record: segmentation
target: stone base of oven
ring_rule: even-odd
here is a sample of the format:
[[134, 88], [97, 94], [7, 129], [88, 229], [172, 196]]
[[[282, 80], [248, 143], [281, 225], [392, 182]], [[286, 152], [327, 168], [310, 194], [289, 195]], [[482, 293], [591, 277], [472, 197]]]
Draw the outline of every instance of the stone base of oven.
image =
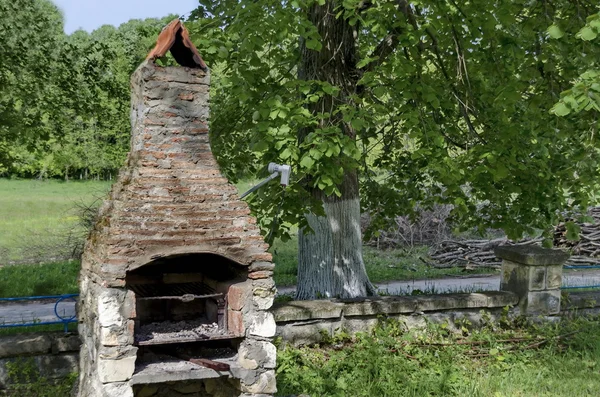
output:
[[212, 379], [230, 375], [239, 379], [249, 379], [256, 378], [255, 371], [240, 368], [236, 358], [214, 360], [231, 365], [229, 371], [218, 371], [204, 367], [185, 361], [160, 362], [148, 364], [136, 368], [136, 371], [129, 382], [132, 385], [161, 383], [183, 381]]
[[134, 397], [167, 396], [176, 396], [180, 394], [148, 394], [150, 390], [163, 390], [165, 385], [187, 385], [191, 391], [193, 387], [201, 388], [202, 384], [206, 387], [200, 392], [190, 392], [189, 397], [201, 396], [230, 397], [268, 396], [276, 392], [274, 370], [256, 370], [241, 368], [236, 357], [229, 359], [222, 359], [216, 360], [230, 365], [230, 371], [218, 371], [183, 361], [165, 362], [149, 364], [137, 369], [129, 383], [134, 388]]
[[107, 384], [103, 384], [100, 388], [99, 394], [94, 394], [93, 397], [186, 397], [272, 397], [276, 391], [274, 370], [269, 372], [260, 374], [256, 379], [255, 384], [249, 386], [245, 385], [243, 379], [242, 380], [227, 376], [222, 376], [214, 378], [148, 383], [132, 384], [132, 382], [122, 382]]
[[98, 385], [95, 392], [86, 395], [86, 397], [197, 397], [272, 397], [276, 391], [274, 370], [260, 374], [253, 385], [245, 385], [243, 380], [238, 379], [228, 376], [222, 376], [215, 378], [174, 381], [155, 383], [148, 383], [132, 384], [132, 382], [121, 382]]
[[134, 397], [223, 397], [236, 397], [240, 395], [239, 386], [239, 381], [232, 379], [224, 378], [222, 379], [207, 379], [200, 381], [189, 381], [173, 382], [158, 384], [153, 384], [137, 385], [133, 387], [133, 393]]
[[80, 391], [80, 397], [209, 397], [272, 397], [276, 391], [275, 370], [255, 369], [244, 369], [237, 363], [237, 357], [217, 360], [230, 365], [230, 371], [217, 371], [184, 361], [163, 362], [149, 364], [136, 368], [136, 372], [128, 382], [104, 383], [97, 382], [93, 387]]

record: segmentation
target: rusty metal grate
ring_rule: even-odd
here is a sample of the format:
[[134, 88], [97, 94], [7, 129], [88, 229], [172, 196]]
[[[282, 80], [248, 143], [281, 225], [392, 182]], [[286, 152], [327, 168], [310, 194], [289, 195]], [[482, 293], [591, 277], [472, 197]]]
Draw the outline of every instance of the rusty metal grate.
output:
[[145, 340], [136, 335], [135, 344], [139, 346], [151, 346], [158, 345], [179, 344], [199, 342], [207, 342], [223, 340], [234, 340], [242, 338], [242, 337], [238, 335], [226, 334], [221, 335], [200, 336], [184, 337], [175, 337], [167, 339], [157, 339], [159, 340], [149, 339]]
[[129, 287], [140, 297], [160, 297], [177, 296], [192, 295], [197, 297], [204, 296], [209, 297], [222, 296], [222, 294], [216, 294], [214, 290], [205, 284], [198, 282], [194, 282], [192, 283], [166, 284], [130, 284]]

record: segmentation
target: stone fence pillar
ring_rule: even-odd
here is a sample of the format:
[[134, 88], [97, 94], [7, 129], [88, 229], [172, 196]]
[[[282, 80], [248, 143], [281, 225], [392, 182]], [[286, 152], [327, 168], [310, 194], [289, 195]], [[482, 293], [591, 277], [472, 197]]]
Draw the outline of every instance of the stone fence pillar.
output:
[[562, 274], [562, 267], [569, 255], [562, 251], [527, 245], [528, 246], [500, 246], [495, 249], [496, 256], [502, 259], [501, 291], [509, 291], [517, 294], [519, 298], [519, 307], [521, 314], [526, 315], [542, 314], [546, 315], [559, 313], [560, 309]]

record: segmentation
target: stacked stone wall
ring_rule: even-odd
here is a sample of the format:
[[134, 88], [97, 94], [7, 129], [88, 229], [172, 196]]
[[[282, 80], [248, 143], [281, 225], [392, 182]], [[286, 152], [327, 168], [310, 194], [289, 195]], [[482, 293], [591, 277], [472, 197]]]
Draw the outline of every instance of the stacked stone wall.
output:
[[0, 337], [0, 390], [9, 389], [15, 380], [10, 373], [10, 364], [17, 367], [22, 366], [34, 372], [29, 374], [31, 379], [39, 376], [51, 381], [60, 379], [79, 372], [78, 365], [78, 358], [80, 346], [80, 340], [77, 334], [66, 334], [61, 333], [40, 333], [6, 336]]

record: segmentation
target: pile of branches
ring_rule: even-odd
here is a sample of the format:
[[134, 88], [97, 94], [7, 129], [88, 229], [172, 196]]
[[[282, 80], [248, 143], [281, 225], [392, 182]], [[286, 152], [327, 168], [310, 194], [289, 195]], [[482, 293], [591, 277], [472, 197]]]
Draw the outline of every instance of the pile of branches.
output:
[[[416, 217], [401, 216], [394, 218], [390, 227], [379, 231], [376, 237], [365, 240], [366, 244], [382, 249], [424, 245], [435, 246], [434, 251], [431, 255], [431, 262], [423, 260], [433, 267], [440, 268], [463, 267], [467, 269], [474, 268], [500, 268], [502, 262], [494, 255], [494, 248], [500, 245], [542, 245], [543, 238], [524, 239], [519, 241], [512, 241], [505, 237], [492, 239], [451, 240], [451, 229], [447, 221], [451, 207], [446, 205], [439, 205], [429, 210], [418, 209]], [[567, 264], [600, 264], [600, 207], [592, 207], [588, 212], [589, 216], [593, 218], [593, 223], [578, 221], [579, 216], [563, 214], [565, 221], [556, 226], [554, 231], [553, 242], [554, 247], [559, 249], [568, 250], [571, 254]], [[567, 238], [568, 227], [570, 223], [574, 224], [579, 232], [579, 240], [574, 240]], [[368, 214], [364, 214], [361, 220], [363, 232], [369, 227], [371, 220]]]
[[[500, 245], [541, 245], [544, 238], [526, 239], [515, 242], [504, 238], [489, 240], [447, 240], [437, 245], [431, 257], [433, 261], [430, 265], [437, 268], [461, 267], [470, 268], [500, 268], [501, 262], [494, 254], [494, 248]], [[594, 207], [589, 210], [589, 215], [594, 219], [594, 223], [578, 222], [576, 217], [566, 217], [565, 221], [555, 227], [553, 238], [553, 244], [555, 248], [566, 250], [572, 253], [566, 264], [576, 265], [587, 264], [596, 265], [600, 264], [600, 207]], [[567, 225], [570, 222], [574, 223], [579, 231], [579, 240], [572, 240], [567, 238]]]
[[511, 241], [506, 238], [499, 238], [491, 240], [465, 240], [459, 241], [447, 240], [438, 245], [435, 251], [431, 256], [432, 261], [431, 266], [438, 268], [463, 267], [468, 269], [477, 267], [482, 268], [501, 268], [501, 261], [494, 255], [494, 249], [500, 245], [538, 245], [542, 243], [543, 238], [531, 239], [527, 239], [516, 242]]
[[[556, 226], [553, 237], [553, 244], [555, 248], [568, 249], [572, 254], [568, 261], [575, 264], [600, 264], [600, 207], [591, 207], [587, 214], [592, 217], [594, 221], [593, 223], [585, 222], [578, 222], [576, 217], [566, 217], [565, 221]], [[579, 228], [579, 238], [576, 240], [569, 239], [567, 236], [568, 230], [566, 225], [570, 222], [574, 223]]]
[[535, 336], [526, 335], [513, 337], [505, 339], [489, 340], [457, 340], [450, 342], [426, 343], [422, 343], [421, 346], [434, 348], [438, 347], [455, 346], [459, 345], [469, 347], [469, 351], [466, 352], [467, 356], [474, 358], [497, 356], [499, 354], [505, 354], [511, 351], [520, 351], [538, 349], [548, 344], [555, 343], [560, 350], [564, 350], [567, 346], [565, 344], [571, 337], [580, 332], [580, 330], [576, 330], [560, 335], [543, 337], [539, 335]]
[[[414, 217], [406, 216], [398, 216], [389, 221], [388, 227], [378, 230], [377, 236], [365, 239], [365, 244], [381, 249], [404, 247], [412, 248], [416, 246], [429, 245], [436, 245], [447, 239], [451, 236], [451, 228], [447, 221], [449, 215], [452, 207], [449, 205], [436, 205], [430, 209], [416, 208]], [[363, 233], [371, 226], [371, 219], [369, 214], [363, 214], [361, 218], [361, 226]]]

